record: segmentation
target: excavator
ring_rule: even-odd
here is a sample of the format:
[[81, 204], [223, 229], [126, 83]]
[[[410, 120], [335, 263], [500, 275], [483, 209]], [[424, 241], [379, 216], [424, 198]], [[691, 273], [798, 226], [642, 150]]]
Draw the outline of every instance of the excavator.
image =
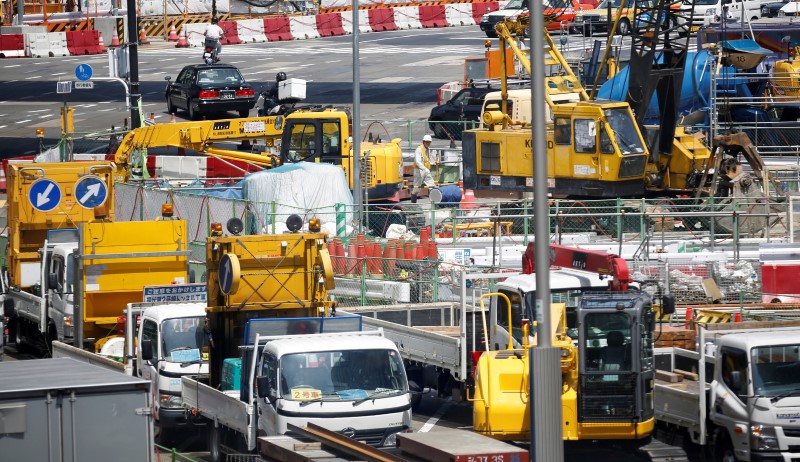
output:
[[[650, 440], [655, 428], [653, 402], [655, 309], [652, 298], [647, 292], [629, 288], [632, 282], [626, 261], [617, 255], [556, 245], [550, 245], [551, 268], [543, 269], [557, 277], [574, 275], [576, 284], [571, 290], [562, 284], [551, 295], [551, 332], [554, 346], [561, 349], [562, 405], [562, 439], [568, 444], [582, 444], [600, 440], [637, 452], [653, 461], [688, 461], [682, 448]], [[530, 321], [536, 318], [534, 245], [530, 243], [523, 257], [523, 274], [511, 277], [496, 286], [497, 293], [489, 294], [489, 325], [494, 327], [484, 334], [491, 349], [480, 355], [475, 371], [473, 405], [473, 427], [476, 432], [501, 440], [527, 442], [530, 438], [529, 358], [527, 349], [538, 342]], [[660, 297], [662, 315], [674, 311], [674, 299], [668, 294]]]
[[[657, 196], [679, 196], [700, 198], [719, 195], [715, 180], [722, 176], [733, 179], [743, 172], [736, 162], [722, 162], [741, 153], [759, 176], [763, 163], [747, 138], [737, 134], [716, 136], [709, 150], [702, 132], [691, 133], [676, 123], [675, 106], [670, 106], [670, 92], [681, 85], [674, 83], [682, 68], [685, 47], [658, 54], [669, 56], [670, 65], [654, 69], [654, 77], [648, 87], [646, 77], [633, 79], [626, 101], [595, 100], [590, 97], [545, 30], [545, 69], [558, 69], [545, 78], [547, 126], [548, 190], [555, 198], [607, 198]], [[463, 135], [464, 188], [476, 190], [476, 195], [508, 197], [509, 192], [520, 195], [533, 190], [533, 159], [530, 122], [510, 120], [505, 107], [487, 106], [482, 118], [483, 127], [465, 131]], [[528, 28], [529, 16], [498, 23], [496, 29], [503, 51], [508, 46], [527, 72], [532, 72], [528, 53], [520, 49], [515, 40]], [[658, 32], [646, 29], [632, 56], [641, 77], [653, 63], [655, 37], [661, 34], [678, 34], [674, 28]], [[641, 122], [654, 91], [665, 106], [660, 129], [645, 127]], [[653, 18], [664, 18], [670, 8], [658, 7], [648, 13]], [[649, 27], [658, 28], [660, 23], [653, 20]], [[728, 188], [725, 193], [732, 194], [736, 189]]]
[[[351, 189], [358, 190], [353, 183], [354, 162], [361, 162], [361, 190], [366, 189], [366, 196], [370, 201], [389, 200], [397, 194], [402, 185], [402, 154], [399, 137], [383, 144], [380, 140], [361, 143], [361, 156], [355, 157], [352, 150], [350, 115], [345, 111], [333, 108], [306, 107], [297, 109], [287, 115], [158, 124], [140, 127], [129, 132], [121, 141], [114, 155], [116, 166], [115, 181], [126, 182], [141, 176], [148, 148], [173, 147], [199, 155], [252, 164], [265, 168], [304, 161], [329, 163], [341, 166], [344, 170]], [[251, 146], [250, 151], [241, 151], [236, 148], [237, 142]]]

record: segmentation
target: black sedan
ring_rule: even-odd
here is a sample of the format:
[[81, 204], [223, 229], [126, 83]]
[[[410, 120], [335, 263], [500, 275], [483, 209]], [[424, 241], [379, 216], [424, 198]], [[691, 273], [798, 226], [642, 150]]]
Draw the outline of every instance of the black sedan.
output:
[[183, 67], [174, 83], [170, 81], [170, 77], [165, 77], [168, 82], [166, 92], [167, 109], [170, 114], [174, 114], [177, 109], [183, 109], [187, 111], [189, 119], [194, 120], [202, 115], [232, 111], [237, 111], [240, 117], [247, 117], [255, 104], [256, 98], [254, 89], [246, 83], [239, 70], [234, 66], [226, 64], [199, 64]]
[[789, 3], [789, 0], [782, 0], [784, 1], [779, 1], [767, 3], [762, 3], [760, 9], [761, 17], [767, 17], [771, 18], [778, 17], [780, 11], [782, 7]]

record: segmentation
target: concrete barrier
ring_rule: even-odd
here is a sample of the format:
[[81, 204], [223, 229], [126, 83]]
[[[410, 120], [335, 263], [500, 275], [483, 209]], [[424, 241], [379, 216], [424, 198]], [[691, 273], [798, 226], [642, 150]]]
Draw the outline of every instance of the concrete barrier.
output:
[[204, 33], [206, 28], [206, 24], [200, 23], [185, 23], [182, 27], [186, 34], [187, 41], [191, 47], [204, 47]]
[[492, 11], [496, 11], [500, 8], [499, 6], [499, 2], [483, 2], [479, 3], [472, 3], [472, 14], [475, 24], [479, 24], [483, 15], [487, 13]]
[[242, 43], [247, 43], [266, 42], [267, 38], [264, 32], [264, 23], [262, 19], [250, 19], [246, 20], [242, 20], [236, 21], [237, 25], [238, 35]]
[[67, 45], [67, 41], [66, 32], [54, 32], [46, 34], [49, 42], [49, 56], [53, 57], [58, 56], [69, 56], [70, 54]]
[[0, 34], [0, 58], [25, 57], [25, 43], [23, 34]]
[[391, 8], [383, 8], [379, 9], [370, 9], [368, 10], [369, 23], [372, 30], [376, 32], [385, 31], [392, 31], [398, 29], [394, 19], [394, 10]]
[[329, 13], [315, 15], [317, 30], [322, 37], [334, 36], [339, 36], [347, 34], [343, 27], [343, 23], [342, 14], [337, 12], [338, 13]]
[[424, 28], [448, 27], [448, 24], [444, 5], [429, 5], [425, 6], [420, 6], [419, 9], [420, 21]]
[[264, 30], [267, 37], [268, 41], [290, 41], [295, 39], [291, 32], [289, 17], [278, 17], [276, 18], [267, 18], [263, 19], [264, 25]]
[[394, 7], [394, 19], [395, 23], [399, 29], [420, 29], [423, 27], [419, 19], [419, 8], [415, 6]]
[[461, 3], [457, 4], [449, 4], [445, 5], [445, 10], [447, 23], [451, 26], [458, 26], [475, 25], [476, 23], [472, 14], [472, 5], [468, 3]]
[[292, 16], [290, 19], [290, 30], [294, 38], [299, 40], [306, 39], [319, 38], [320, 35], [316, 27], [316, 19], [312, 16]]
[[224, 31], [224, 37], [220, 44], [227, 45], [238, 44], [242, 43], [238, 35], [238, 29], [236, 21], [219, 21], [218, 24]]
[[50, 44], [47, 33], [28, 33], [24, 35], [25, 55], [28, 57], [40, 58], [41, 57], [48, 57], [52, 56], [50, 50]]

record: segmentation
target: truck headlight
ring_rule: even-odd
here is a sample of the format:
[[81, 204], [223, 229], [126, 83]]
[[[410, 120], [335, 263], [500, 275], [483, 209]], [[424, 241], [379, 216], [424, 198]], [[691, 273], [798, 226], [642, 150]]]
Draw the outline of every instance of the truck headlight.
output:
[[715, 16], [716, 14], [716, 8], [710, 8], [706, 10], [705, 15], [708, 16]]
[[397, 435], [397, 433], [392, 433], [386, 437], [383, 442], [383, 447], [396, 447]]
[[768, 14], [768, 9], [769, 8], [763, 7], [762, 6], [761, 11], [762, 16]]
[[487, 15], [483, 15], [481, 18], [481, 23], [486, 23], [488, 22], [488, 18]]
[[750, 444], [751, 450], [764, 451], [779, 450], [779, 446], [776, 433], [774, 427], [762, 425], [752, 425], [750, 428]]
[[581, 16], [577, 16], [574, 18], [574, 22], [579, 23], [584, 21], [584, 18]]
[[181, 396], [165, 395], [161, 395], [161, 399], [160, 406], [167, 408], [178, 408], [182, 407]]
[[777, 14], [778, 17], [785, 17], [786, 15], [785, 11], [781, 10], [779, 10]]

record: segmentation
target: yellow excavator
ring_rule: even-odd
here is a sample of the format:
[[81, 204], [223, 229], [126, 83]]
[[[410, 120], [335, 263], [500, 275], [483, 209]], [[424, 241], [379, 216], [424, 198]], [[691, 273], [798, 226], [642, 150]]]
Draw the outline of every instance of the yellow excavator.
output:
[[[545, 30], [545, 69], [559, 69], [545, 78], [547, 126], [548, 188], [553, 197], [583, 197], [606, 198], [641, 196], [650, 191], [680, 193], [701, 186], [698, 182], [711, 156], [702, 135], [688, 133], [677, 126], [671, 156], [651, 156], [648, 145], [628, 103], [591, 99]], [[505, 107], [489, 107], [482, 117], [484, 127], [465, 131], [463, 137], [464, 187], [489, 195], [494, 191], [525, 193], [532, 190], [533, 165], [530, 123], [510, 120]], [[530, 75], [531, 65], [527, 52], [520, 49], [515, 40], [528, 27], [529, 17], [522, 17], [497, 24], [496, 29], [502, 50], [511, 47], [517, 59]]]
[[[300, 108], [287, 115], [158, 124], [134, 129], [123, 138], [114, 155], [116, 166], [115, 181], [128, 182], [143, 168], [142, 154], [153, 148], [174, 147], [200, 155], [248, 163], [267, 168], [301, 161], [330, 163], [341, 166], [345, 172], [350, 188], [354, 189], [353, 176], [355, 162], [361, 162], [361, 188], [366, 188], [369, 201], [386, 200], [395, 196], [402, 186], [402, 154], [399, 137], [388, 142], [362, 142], [360, 155], [354, 157], [349, 114], [342, 110], [331, 108]], [[251, 151], [239, 151], [236, 145], [245, 142], [251, 145]]]

